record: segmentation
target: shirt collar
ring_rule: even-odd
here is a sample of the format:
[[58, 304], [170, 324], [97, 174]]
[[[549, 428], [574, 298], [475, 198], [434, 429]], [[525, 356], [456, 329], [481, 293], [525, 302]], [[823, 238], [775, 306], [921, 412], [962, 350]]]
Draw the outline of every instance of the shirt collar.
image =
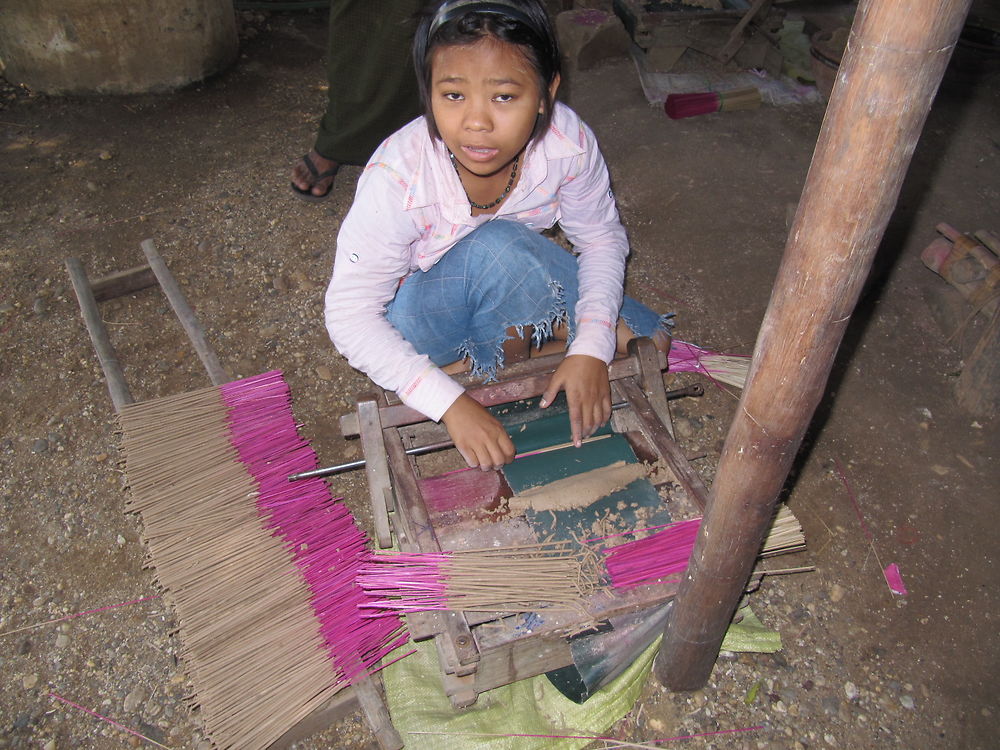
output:
[[[447, 149], [442, 141], [431, 137], [424, 118], [424, 126], [416, 131], [417, 135], [423, 142], [423, 147], [418, 149], [419, 156], [415, 167], [407, 179], [408, 187], [403, 196], [404, 210], [423, 208], [436, 204], [440, 206], [444, 217], [453, 223], [474, 225], [482, 222], [480, 217], [472, 217], [467, 196], [451, 163]], [[579, 144], [585, 141], [583, 133], [565, 133], [558, 127], [555, 116], [562, 105], [557, 103], [553, 119], [545, 136], [527, 150], [521, 179], [515, 192], [531, 191], [544, 180], [548, 172], [548, 162], [582, 155], [586, 150]], [[566, 118], [557, 118], [565, 122], [571, 122]]]
[[432, 138], [424, 120], [424, 126], [418, 130], [418, 137], [422, 142], [421, 147], [416, 149], [419, 155], [414, 168], [407, 178], [408, 187], [403, 196], [404, 210], [424, 208], [438, 204], [454, 223], [469, 223], [471, 219], [468, 202], [460, 181], [451, 164], [447, 149], [441, 140]]
[[546, 137], [542, 139], [541, 146], [547, 160], [553, 160], [578, 156], [584, 154], [586, 150], [579, 144], [586, 143], [585, 135], [582, 131], [582, 121], [576, 119], [575, 121], [581, 132], [565, 133], [559, 127], [564, 124], [572, 125], [575, 120], [566, 117], [559, 117], [560, 111], [565, 106], [560, 103], [556, 103], [549, 129]]

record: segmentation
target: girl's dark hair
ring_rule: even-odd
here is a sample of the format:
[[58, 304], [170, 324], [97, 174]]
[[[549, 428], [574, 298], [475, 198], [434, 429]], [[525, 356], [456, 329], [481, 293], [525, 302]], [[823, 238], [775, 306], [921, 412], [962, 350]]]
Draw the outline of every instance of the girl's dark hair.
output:
[[413, 57], [419, 90], [430, 132], [433, 138], [439, 139], [440, 135], [433, 117], [431, 105], [431, 58], [435, 49], [446, 46], [472, 45], [488, 36], [518, 47], [535, 72], [544, 104], [531, 135], [532, 140], [547, 132], [552, 116], [552, 104], [548, 95], [549, 87], [559, 74], [561, 57], [553, 26], [541, 0], [499, 0], [494, 2], [475, 0], [435, 0], [419, 14], [413, 47]]

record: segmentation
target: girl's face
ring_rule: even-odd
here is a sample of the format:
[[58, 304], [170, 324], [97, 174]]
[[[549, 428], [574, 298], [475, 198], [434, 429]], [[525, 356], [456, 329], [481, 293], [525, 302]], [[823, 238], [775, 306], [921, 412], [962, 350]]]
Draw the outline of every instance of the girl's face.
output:
[[559, 82], [557, 78], [546, 92], [540, 91], [536, 74], [517, 46], [486, 37], [472, 45], [446, 46], [434, 51], [431, 58], [431, 107], [433, 116], [442, 139], [466, 173], [480, 177], [490, 177], [506, 169], [528, 142], [534, 128], [537, 115], [543, 111], [548, 97], [553, 97]]

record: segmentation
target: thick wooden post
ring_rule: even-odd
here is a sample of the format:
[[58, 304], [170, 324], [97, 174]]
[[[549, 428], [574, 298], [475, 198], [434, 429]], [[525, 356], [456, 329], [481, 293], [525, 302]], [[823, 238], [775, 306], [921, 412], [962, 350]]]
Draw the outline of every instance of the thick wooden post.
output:
[[895, 203], [909, 162], [972, 0], [861, 0], [753, 357], [748, 382], [726, 440], [706, 514], [655, 665], [655, 674], [662, 684], [676, 691], [702, 688], [711, 673], [727, 626], [748, 580], [778, 496], [826, 384], [833, 361]]

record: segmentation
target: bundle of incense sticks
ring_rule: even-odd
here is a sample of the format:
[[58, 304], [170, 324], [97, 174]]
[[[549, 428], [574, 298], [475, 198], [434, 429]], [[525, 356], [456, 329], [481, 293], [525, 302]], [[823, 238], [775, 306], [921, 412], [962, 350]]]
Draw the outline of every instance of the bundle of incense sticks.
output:
[[127, 508], [140, 514], [150, 560], [176, 616], [185, 670], [209, 738], [221, 748], [265, 748], [406, 639], [399, 618], [362, 619], [357, 608], [369, 599], [352, 581], [370, 554], [365, 537], [344, 505], [332, 499], [323, 479], [287, 483], [288, 474], [316, 468], [316, 455], [299, 436], [291, 411], [289, 389], [278, 371], [232, 383], [124, 407], [119, 416], [131, 495]]
[[[627, 589], [655, 582], [661, 579], [682, 573], [686, 568], [698, 534], [701, 518], [695, 518], [668, 525], [646, 537], [604, 549], [605, 567], [613, 587]], [[800, 525], [785, 505], [781, 505], [776, 514], [759, 556], [764, 557], [797, 551], [804, 548], [805, 541]]]
[[751, 87], [736, 90], [699, 92], [693, 93], [671, 94], [666, 97], [664, 104], [664, 110], [670, 119], [678, 119], [723, 111], [755, 109], [761, 105], [761, 95], [759, 89]]
[[674, 339], [671, 344], [668, 354], [668, 370], [675, 372], [695, 372], [703, 374], [714, 380], [740, 388], [744, 387], [751, 358], [747, 356], [720, 354], [687, 342]]
[[605, 550], [605, 566], [614, 588], [629, 589], [680, 573], [685, 570], [698, 533], [701, 519], [695, 518], [670, 525], [645, 538], [624, 543]]
[[[563, 541], [498, 549], [435, 553], [377, 554], [359, 568], [356, 581], [373, 599], [359, 606], [368, 612], [363, 617], [379, 618], [389, 613], [436, 610], [453, 610], [499, 612], [526, 612], [542, 606], [581, 610], [585, 597], [610, 583], [613, 588], [630, 589], [682, 573], [686, 568], [702, 521], [699, 517], [655, 528], [635, 530], [615, 537], [646, 533], [646, 537], [611, 546], [607, 537], [577, 542]], [[785, 505], [780, 507], [761, 551], [761, 557], [802, 550], [806, 544], [798, 522]], [[593, 542], [605, 542], [601, 559], [595, 556]]]
[[390, 612], [441, 610], [504, 612], [522, 612], [541, 607], [579, 609], [581, 600], [599, 587], [600, 578], [596, 555], [574, 542], [564, 541], [502, 548], [453, 552], [377, 555], [359, 570], [357, 584], [374, 598], [360, 607], [371, 611], [366, 616], [376, 618]]

